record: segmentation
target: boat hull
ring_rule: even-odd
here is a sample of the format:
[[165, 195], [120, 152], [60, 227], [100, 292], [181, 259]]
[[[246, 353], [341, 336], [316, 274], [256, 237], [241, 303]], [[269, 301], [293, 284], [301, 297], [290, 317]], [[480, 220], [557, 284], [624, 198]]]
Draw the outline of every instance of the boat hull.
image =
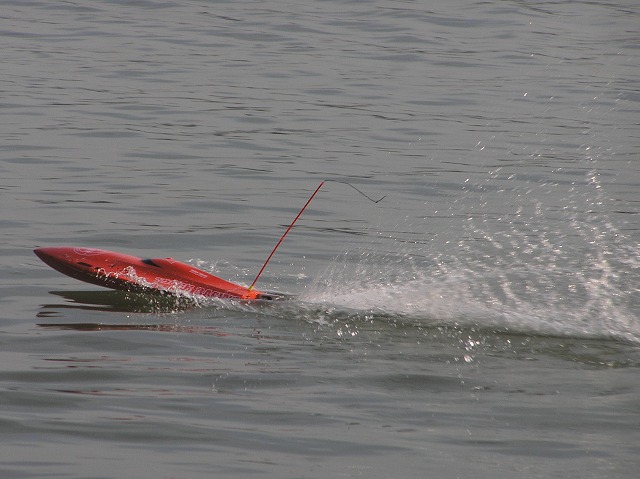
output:
[[199, 297], [232, 298], [246, 300], [273, 299], [272, 295], [229, 282], [202, 270], [170, 258], [160, 258], [144, 259], [134, 256], [99, 249], [75, 247], [48, 247], [35, 249], [34, 252], [41, 260], [54, 269], [70, 277], [89, 283], [113, 289], [142, 293], [181, 295]]

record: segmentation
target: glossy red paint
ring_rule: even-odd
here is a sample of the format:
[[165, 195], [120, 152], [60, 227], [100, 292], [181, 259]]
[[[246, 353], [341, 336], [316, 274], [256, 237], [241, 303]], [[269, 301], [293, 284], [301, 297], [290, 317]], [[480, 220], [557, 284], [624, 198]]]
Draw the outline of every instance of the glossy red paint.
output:
[[170, 258], [160, 258], [144, 259], [134, 256], [98, 249], [74, 247], [47, 247], [33, 250], [36, 255], [55, 270], [79, 280], [113, 289], [135, 292], [239, 299], [246, 300], [272, 299], [270, 294], [255, 290], [226, 281], [207, 272]]

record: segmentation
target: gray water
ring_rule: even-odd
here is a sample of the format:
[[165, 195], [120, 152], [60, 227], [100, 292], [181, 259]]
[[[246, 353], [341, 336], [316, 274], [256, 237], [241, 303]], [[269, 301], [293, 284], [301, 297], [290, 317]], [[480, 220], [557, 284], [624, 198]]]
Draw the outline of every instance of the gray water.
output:
[[[0, 248], [0, 475], [4, 478], [155, 478], [258, 477], [281, 478], [360, 477], [377, 478], [636, 478], [640, 464], [640, 218], [640, 9], [635, 2], [422, 1], [204, 2], [139, 1], [51, 2], [1, 2]], [[327, 182], [259, 279], [258, 288], [291, 293], [294, 300], [271, 304], [158, 299], [100, 289], [57, 274], [32, 255], [33, 247], [67, 245], [103, 248], [146, 257], [172, 256], [234, 281], [249, 285], [281, 234], [323, 178], [347, 181], [381, 202], [373, 204], [345, 184]]]

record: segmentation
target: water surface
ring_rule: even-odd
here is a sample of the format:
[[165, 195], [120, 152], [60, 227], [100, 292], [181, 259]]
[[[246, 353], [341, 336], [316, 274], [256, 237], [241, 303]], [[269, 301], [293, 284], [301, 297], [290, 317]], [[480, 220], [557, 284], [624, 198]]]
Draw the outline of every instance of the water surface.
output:
[[[638, 8], [633, 2], [273, 2], [30, 2], [4, 2], [0, 19], [2, 74], [0, 165], [1, 216], [0, 419], [2, 477], [139, 478], [251, 477], [634, 478], [639, 464], [640, 278], [638, 261], [640, 188]], [[107, 291], [66, 278], [45, 266], [30, 251], [37, 246], [71, 245], [104, 248], [147, 257], [172, 256], [230, 280], [250, 284], [272, 247], [318, 184], [326, 178], [348, 181], [382, 202], [373, 204], [342, 183], [327, 182], [263, 274], [258, 286], [294, 294], [288, 303], [248, 305], [222, 301], [175, 301]]]

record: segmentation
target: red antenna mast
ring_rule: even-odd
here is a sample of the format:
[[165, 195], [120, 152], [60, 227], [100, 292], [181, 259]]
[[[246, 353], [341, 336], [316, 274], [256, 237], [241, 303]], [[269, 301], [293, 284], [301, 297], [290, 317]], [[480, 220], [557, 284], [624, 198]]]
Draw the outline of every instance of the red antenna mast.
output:
[[316, 189], [299, 212], [295, 218], [281, 237], [276, 245], [270, 254], [257, 275], [249, 288], [249, 291], [253, 290], [256, 283], [267, 265], [286, 236], [292, 228], [307, 207], [313, 199], [323, 185], [324, 185], [325, 181], [323, 180]]

